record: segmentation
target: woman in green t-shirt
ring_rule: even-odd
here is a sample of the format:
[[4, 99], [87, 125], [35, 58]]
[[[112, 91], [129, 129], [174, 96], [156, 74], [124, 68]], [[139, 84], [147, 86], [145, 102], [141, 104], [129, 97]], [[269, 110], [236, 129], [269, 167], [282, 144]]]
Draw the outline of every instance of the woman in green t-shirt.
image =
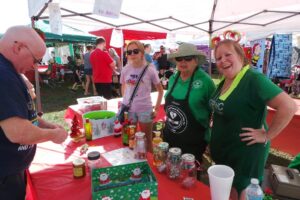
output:
[[[276, 137], [290, 121], [297, 109], [295, 102], [284, 92], [274, 84], [263, 74], [250, 69], [242, 47], [235, 41], [226, 39], [218, 43], [215, 48], [215, 57], [218, 70], [224, 77], [214, 94], [210, 100], [210, 106], [212, 110], [210, 127], [212, 128], [210, 145], [212, 159], [218, 164], [224, 164], [232, 167], [235, 173], [231, 195], [231, 199], [245, 199], [245, 189], [250, 183], [250, 178], [257, 178], [262, 182], [264, 166], [267, 158], [269, 147], [269, 141]], [[268, 129], [266, 122], [266, 117], [267, 105], [277, 111]]]

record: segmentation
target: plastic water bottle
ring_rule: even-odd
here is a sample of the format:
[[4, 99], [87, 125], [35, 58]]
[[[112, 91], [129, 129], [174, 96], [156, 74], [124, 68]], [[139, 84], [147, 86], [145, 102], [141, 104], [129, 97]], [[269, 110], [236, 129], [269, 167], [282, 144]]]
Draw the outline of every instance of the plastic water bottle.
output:
[[259, 187], [259, 183], [258, 179], [254, 178], [251, 179], [251, 183], [246, 189], [246, 199], [249, 200], [263, 200], [264, 196], [263, 192], [260, 186]]

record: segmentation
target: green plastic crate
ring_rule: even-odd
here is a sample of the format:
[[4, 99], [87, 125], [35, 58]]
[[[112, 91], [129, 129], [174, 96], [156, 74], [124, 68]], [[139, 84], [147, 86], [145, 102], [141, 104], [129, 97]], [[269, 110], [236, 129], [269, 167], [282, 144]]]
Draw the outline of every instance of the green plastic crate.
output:
[[[102, 198], [107, 197], [114, 200], [139, 200], [140, 196], [143, 191], [150, 190], [151, 197], [149, 198], [152, 200], [158, 200], [157, 187], [157, 183], [156, 179], [147, 162], [140, 162], [129, 164], [116, 166], [104, 168], [94, 169], [92, 172], [92, 200], [102, 200]], [[102, 181], [102, 185], [100, 182], [100, 175], [104, 176], [108, 175], [110, 177], [106, 181]], [[137, 178], [133, 175], [133, 171], [138, 171], [139, 168], [142, 174]]]

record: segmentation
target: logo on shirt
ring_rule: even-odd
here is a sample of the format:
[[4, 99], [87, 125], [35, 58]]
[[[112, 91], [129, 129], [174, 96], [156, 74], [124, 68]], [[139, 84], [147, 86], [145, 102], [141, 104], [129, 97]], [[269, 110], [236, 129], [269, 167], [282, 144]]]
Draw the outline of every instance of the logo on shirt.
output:
[[178, 107], [171, 105], [170, 105], [166, 107], [167, 119], [166, 124], [168, 128], [172, 133], [179, 134], [185, 131], [187, 127], [188, 123], [186, 114]]
[[200, 80], [195, 80], [192, 85], [194, 89], [198, 89], [203, 87], [203, 82]]
[[214, 99], [210, 99], [209, 102], [209, 104], [213, 111], [221, 115], [223, 114], [224, 104], [224, 103], [225, 102]]
[[33, 145], [21, 145], [18, 147], [18, 151], [26, 151], [33, 148], [35, 146]]

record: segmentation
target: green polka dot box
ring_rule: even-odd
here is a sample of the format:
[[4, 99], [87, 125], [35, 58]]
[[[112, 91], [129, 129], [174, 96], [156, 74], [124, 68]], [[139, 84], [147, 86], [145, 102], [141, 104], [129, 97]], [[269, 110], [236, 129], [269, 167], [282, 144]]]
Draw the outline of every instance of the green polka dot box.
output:
[[158, 200], [157, 187], [157, 183], [156, 179], [147, 162], [143, 161], [144, 162], [140, 162], [123, 165], [109, 167], [103, 168], [93, 169], [92, 174], [92, 199], [95, 200]]

